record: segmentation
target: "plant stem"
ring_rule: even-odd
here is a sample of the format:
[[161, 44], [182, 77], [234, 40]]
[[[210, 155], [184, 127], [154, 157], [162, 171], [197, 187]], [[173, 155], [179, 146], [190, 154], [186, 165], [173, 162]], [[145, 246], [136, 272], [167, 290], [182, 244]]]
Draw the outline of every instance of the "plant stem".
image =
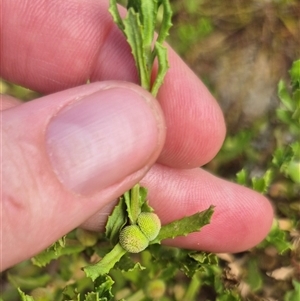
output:
[[188, 287], [184, 297], [183, 300], [185, 301], [189, 301], [196, 300], [196, 296], [198, 291], [201, 284], [201, 282], [198, 275], [196, 273], [192, 278], [192, 279]]
[[140, 301], [144, 299], [145, 298], [145, 294], [143, 290], [141, 289], [139, 290], [135, 293], [129, 297], [126, 298], [126, 301]]
[[85, 267], [84, 270], [87, 276], [89, 276], [93, 281], [99, 276], [107, 274], [121, 258], [126, 252], [119, 243], [117, 243], [112, 250], [103, 257], [100, 261], [93, 265]]
[[136, 223], [138, 217], [141, 211], [140, 206], [140, 188], [139, 184], [137, 184], [131, 189], [130, 194], [131, 204], [131, 211], [134, 224], [135, 223]]

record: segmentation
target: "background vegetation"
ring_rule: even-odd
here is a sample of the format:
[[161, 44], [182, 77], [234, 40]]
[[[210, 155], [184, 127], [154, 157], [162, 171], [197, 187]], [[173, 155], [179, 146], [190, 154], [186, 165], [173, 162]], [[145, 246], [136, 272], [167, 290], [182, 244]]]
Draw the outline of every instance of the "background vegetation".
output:
[[[148, 270], [135, 269], [130, 272], [113, 271], [111, 276], [115, 283], [113, 291], [117, 300], [124, 298], [129, 301], [146, 300], [176, 300], [180, 301], [207, 300], [269, 300], [300, 301], [300, 176], [299, 168], [300, 156], [300, 62], [294, 64], [291, 72], [293, 62], [300, 58], [300, 1], [276, 0], [263, 1], [253, 0], [214, 1], [202, 0], [172, 0], [174, 15], [169, 42], [206, 84], [219, 101], [226, 117], [228, 128], [228, 136], [220, 153], [205, 168], [220, 176], [251, 187], [267, 195], [273, 202], [277, 219], [270, 234], [262, 244], [246, 252], [238, 254], [191, 254], [184, 250], [154, 247], [151, 251], [154, 255], [154, 260], [148, 251], [143, 252], [138, 258]], [[84, 300], [84, 293], [93, 290], [93, 285], [83, 274], [80, 267], [85, 266], [90, 245], [96, 242], [103, 251], [108, 247], [100, 234], [89, 236], [92, 241], [83, 241], [78, 229], [69, 235], [67, 245], [72, 247], [61, 249], [59, 243], [55, 247], [57, 252], [70, 253], [41, 268], [35, 266], [28, 260], [2, 274], [2, 298], [7, 301], [22, 300], [32, 300], [20, 297], [16, 287], [20, 287], [25, 292], [34, 296], [34, 300]], [[36, 93], [6, 82], [0, 81], [2, 92], [27, 100], [37, 97]], [[83, 292], [79, 298], [74, 292], [75, 286], [78, 292]], [[108, 298], [88, 300], [110, 300], [108, 291]]]

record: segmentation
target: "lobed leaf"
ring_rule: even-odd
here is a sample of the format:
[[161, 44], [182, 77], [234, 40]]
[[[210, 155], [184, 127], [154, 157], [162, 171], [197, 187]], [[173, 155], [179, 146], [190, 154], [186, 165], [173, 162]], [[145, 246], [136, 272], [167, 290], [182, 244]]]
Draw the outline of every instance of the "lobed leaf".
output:
[[124, 25], [121, 17], [120, 16], [117, 6], [117, 4], [116, 0], [110, 0], [109, 3], [109, 11], [113, 18], [114, 22], [119, 28], [123, 33], [124, 31]]
[[150, 83], [149, 70], [147, 70], [147, 65], [145, 59], [143, 44], [144, 38], [143, 34], [142, 25], [140, 21], [139, 14], [135, 12], [133, 8], [129, 8], [128, 13], [126, 17], [123, 22], [124, 26], [124, 32], [126, 36], [128, 42], [131, 47], [132, 52], [138, 71], [141, 83], [141, 86], [145, 89], [149, 91], [150, 87]]
[[108, 218], [108, 220], [106, 224], [106, 231], [105, 233], [107, 238], [113, 243], [117, 243], [119, 238], [119, 234], [120, 230], [124, 227], [127, 222], [126, 207], [123, 195], [122, 197], [119, 198], [119, 203], [115, 206], [113, 211], [111, 215]]
[[167, 48], [162, 45], [158, 42], [156, 42], [155, 45], [155, 51], [157, 56], [158, 62], [158, 71], [155, 80], [151, 89], [151, 92], [154, 97], [156, 96], [160, 87], [163, 83], [163, 81], [169, 67], [167, 57]]
[[204, 226], [210, 223], [211, 217], [214, 211], [214, 206], [210, 206], [207, 210], [199, 212], [194, 214], [172, 222], [166, 225], [162, 226], [162, 227], [158, 236], [151, 244], [156, 243], [160, 243], [160, 241], [166, 239], [170, 238], [174, 238], [178, 236], [185, 236], [193, 232], [197, 232]]
[[171, 23], [172, 15], [172, 10], [170, 5], [169, 0], [159, 0], [159, 6], [162, 5], [163, 5], [163, 15], [161, 27], [158, 35], [157, 42], [162, 44], [165, 40], [168, 35], [169, 35], [169, 31], [172, 26], [172, 21]]
[[110, 276], [107, 275], [98, 277], [95, 283], [95, 290], [100, 298], [106, 300], [110, 300], [114, 297], [112, 293], [112, 287], [114, 283], [113, 279]]
[[18, 292], [21, 298], [21, 301], [34, 301], [34, 298], [28, 295], [26, 295], [23, 291], [22, 292], [20, 288], [18, 288]]
[[56, 243], [44, 251], [40, 253], [31, 259], [32, 263], [37, 266], [42, 267], [46, 266], [49, 263], [53, 260], [57, 259], [62, 256], [65, 255], [69, 255], [79, 253], [85, 249], [85, 247], [81, 243], [76, 240], [66, 239], [66, 241], [64, 244]]

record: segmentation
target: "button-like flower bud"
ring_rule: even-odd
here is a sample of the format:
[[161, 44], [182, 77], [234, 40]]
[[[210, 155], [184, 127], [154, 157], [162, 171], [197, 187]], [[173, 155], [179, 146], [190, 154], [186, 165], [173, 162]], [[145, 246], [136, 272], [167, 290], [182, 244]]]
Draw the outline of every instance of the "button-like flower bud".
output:
[[149, 212], [143, 212], [138, 216], [137, 223], [140, 229], [147, 238], [150, 241], [154, 240], [157, 236], [161, 228], [161, 223], [159, 218], [155, 213]]
[[145, 236], [137, 225], [130, 225], [123, 228], [120, 233], [119, 240], [120, 245], [128, 252], [133, 253], [138, 253], [146, 249], [149, 244], [149, 242], [146, 236]]

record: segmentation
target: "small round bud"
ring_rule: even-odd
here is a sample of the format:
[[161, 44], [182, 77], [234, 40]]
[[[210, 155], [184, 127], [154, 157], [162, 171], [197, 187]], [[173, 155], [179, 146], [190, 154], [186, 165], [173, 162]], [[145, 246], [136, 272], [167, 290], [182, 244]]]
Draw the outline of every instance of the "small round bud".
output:
[[98, 234], [95, 232], [89, 231], [81, 228], [77, 228], [76, 231], [76, 236], [79, 241], [82, 245], [87, 247], [94, 246], [97, 242], [98, 238]]
[[146, 249], [149, 244], [148, 240], [137, 225], [131, 225], [124, 227], [121, 231], [119, 237], [119, 242], [122, 247], [128, 252], [133, 253], [138, 253]]
[[147, 238], [150, 241], [154, 240], [157, 236], [161, 228], [161, 223], [159, 217], [155, 214], [151, 212], [143, 212], [138, 216], [137, 223], [143, 233]]
[[163, 281], [159, 279], [154, 279], [156, 280], [151, 280], [148, 284], [146, 288], [146, 296], [152, 299], [158, 299], [163, 297], [165, 293], [166, 289], [166, 285], [165, 285], [164, 281]]

